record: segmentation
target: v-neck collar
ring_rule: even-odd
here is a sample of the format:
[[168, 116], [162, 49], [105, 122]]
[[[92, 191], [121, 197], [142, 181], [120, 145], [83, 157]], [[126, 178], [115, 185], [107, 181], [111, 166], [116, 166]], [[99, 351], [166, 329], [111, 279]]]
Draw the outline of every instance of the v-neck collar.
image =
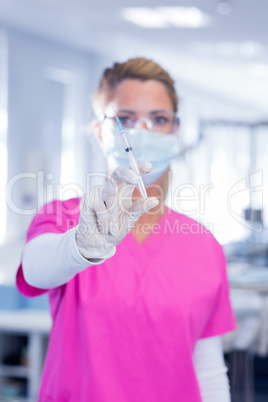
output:
[[139, 243], [132, 232], [129, 233], [130, 239], [131, 242], [134, 248], [135, 249], [139, 249], [139, 251], [154, 251], [160, 247], [160, 246], [164, 241], [163, 233], [164, 235], [165, 233], [165, 226], [164, 224], [166, 219], [168, 215], [168, 211], [173, 212], [166, 206], [165, 205], [165, 210], [163, 214], [158, 221], [154, 224], [153, 228], [143, 241], [143, 242]]

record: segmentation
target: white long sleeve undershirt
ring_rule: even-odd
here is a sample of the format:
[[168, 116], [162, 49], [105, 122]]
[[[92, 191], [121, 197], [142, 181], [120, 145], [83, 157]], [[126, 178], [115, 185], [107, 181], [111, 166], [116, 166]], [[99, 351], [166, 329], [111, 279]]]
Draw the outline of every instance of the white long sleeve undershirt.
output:
[[75, 228], [61, 234], [51, 233], [47, 233], [40, 235], [33, 239], [25, 245], [22, 256], [22, 264], [25, 280], [32, 286], [42, 289], [48, 289], [63, 285], [73, 278], [78, 273], [90, 266], [102, 263], [106, 259], [94, 260], [90, 261], [82, 256], [79, 252], [75, 240]]
[[194, 364], [203, 402], [231, 402], [229, 382], [227, 375], [227, 369], [225, 365], [223, 354], [222, 339], [220, 336], [208, 337], [210, 338], [199, 339], [196, 344], [193, 356]]
[[[75, 238], [75, 230], [71, 230], [62, 234], [47, 233], [36, 237], [26, 244], [23, 253], [22, 264], [25, 280], [32, 286], [42, 289], [48, 289], [62, 285], [66, 283], [78, 273], [91, 266], [102, 263], [106, 259], [90, 262], [81, 255], [76, 247]], [[221, 336], [212, 337], [198, 340], [193, 355], [193, 360], [203, 402], [230, 402], [230, 393], [226, 367], [224, 362], [222, 349]]]

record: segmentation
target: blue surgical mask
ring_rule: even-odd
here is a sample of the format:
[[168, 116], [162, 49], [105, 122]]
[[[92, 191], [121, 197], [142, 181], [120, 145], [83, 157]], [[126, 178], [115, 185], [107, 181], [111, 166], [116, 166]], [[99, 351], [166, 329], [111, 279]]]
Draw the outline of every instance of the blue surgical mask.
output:
[[[143, 129], [137, 129], [133, 128], [128, 130], [129, 138], [138, 162], [148, 161], [152, 163], [153, 167], [151, 172], [143, 177], [144, 184], [147, 185], [154, 183], [167, 169], [170, 164], [171, 160], [178, 156], [179, 152], [179, 147], [178, 136], [175, 134], [164, 134]], [[117, 166], [129, 167], [128, 159], [123, 147], [119, 132], [117, 126], [103, 131], [103, 151], [114, 169]]]

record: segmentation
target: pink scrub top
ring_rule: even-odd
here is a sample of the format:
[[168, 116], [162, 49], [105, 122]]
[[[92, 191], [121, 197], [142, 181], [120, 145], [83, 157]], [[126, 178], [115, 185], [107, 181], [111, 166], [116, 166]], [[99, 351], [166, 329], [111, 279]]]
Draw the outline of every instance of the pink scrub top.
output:
[[[64, 285], [48, 290], [53, 322], [39, 393], [39, 402], [176, 402], [200, 402], [201, 398], [192, 358], [196, 340], [221, 334], [235, 329], [235, 321], [229, 298], [228, 284], [226, 276], [226, 261], [221, 247], [209, 231], [190, 218], [167, 209], [165, 213], [143, 243], [139, 244], [130, 232], [120, 244], [114, 256], [100, 265], [91, 266]], [[43, 233], [61, 233], [78, 224], [80, 198], [66, 201], [55, 201], [46, 205], [34, 218], [28, 230], [27, 241]], [[32, 287], [26, 283], [21, 265], [17, 274], [17, 286], [22, 294], [30, 297], [39, 295], [47, 291]]]

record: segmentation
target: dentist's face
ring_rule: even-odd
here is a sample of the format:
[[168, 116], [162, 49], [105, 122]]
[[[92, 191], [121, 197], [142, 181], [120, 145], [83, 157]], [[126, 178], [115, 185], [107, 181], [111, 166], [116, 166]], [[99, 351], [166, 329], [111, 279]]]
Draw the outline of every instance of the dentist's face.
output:
[[111, 112], [112, 107], [114, 107], [116, 111], [121, 110], [132, 113], [134, 112], [139, 125], [135, 128], [147, 128], [146, 118], [150, 118], [156, 111], [167, 111], [174, 112], [172, 102], [165, 86], [161, 82], [154, 80], [143, 81], [136, 79], [125, 79], [116, 87], [107, 105], [107, 110]]
[[115, 89], [109, 98], [104, 111], [105, 117], [104, 121], [100, 126], [99, 137], [102, 143], [104, 153], [107, 157], [109, 170], [113, 170], [117, 166], [129, 166], [129, 162], [127, 157], [124, 152], [118, 131], [114, 116], [114, 111], [117, 114], [124, 128], [129, 131], [131, 145], [133, 146], [134, 152], [138, 162], [149, 160], [153, 166], [152, 172], [142, 178], [147, 187], [153, 184], [161, 185], [162, 181], [171, 161], [175, 156], [177, 141], [174, 134], [177, 130], [176, 116], [171, 99], [165, 85], [158, 81], [154, 80], [143, 81], [136, 79], [124, 79]]

